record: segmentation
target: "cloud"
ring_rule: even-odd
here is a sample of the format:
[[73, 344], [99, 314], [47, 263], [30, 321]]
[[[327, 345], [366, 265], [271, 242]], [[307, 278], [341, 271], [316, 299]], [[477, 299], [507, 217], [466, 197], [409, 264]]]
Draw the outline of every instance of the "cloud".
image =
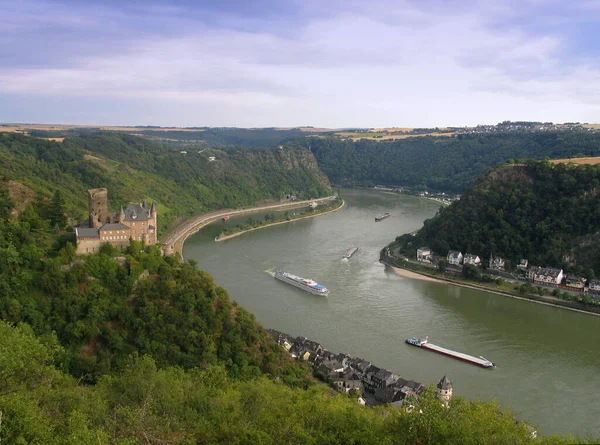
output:
[[[244, 14], [154, 4], [142, 11], [113, 7], [87, 8], [43, 3], [26, 16], [15, 18], [16, 6], [1, 20], [0, 43], [11, 33], [34, 35], [25, 47], [38, 43], [42, 49], [50, 50], [42, 37], [48, 36], [52, 46], [51, 54], [39, 58], [10, 56], [19, 50], [18, 46], [0, 56], [0, 94], [69, 98], [105, 108], [107, 99], [128, 109], [128, 123], [152, 119], [144, 123], [159, 125], [317, 126], [466, 125], [495, 122], [503, 119], [591, 120], [600, 108], [600, 98], [596, 90], [600, 74], [594, 55], [570, 54], [572, 43], [566, 34], [532, 31], [521, 20], [513, 21], [521, 9], [535, 11], [553, 2], [531, 1], [517, 5], [492, 3], [398, 2], [329, 2], [330, 8], [324, 11], [322, 2], [288, 3], [289, 7]], [[150, 116], [147, 105], [135, 111], [139, 102], [156, 104]], [[3, 110], [0, 119], [12, 121], [10, 111]], [[108, 110], [100, 108], [97, 116], [105, 118]], [[115, 109], [115, 118], [122, 118]]]

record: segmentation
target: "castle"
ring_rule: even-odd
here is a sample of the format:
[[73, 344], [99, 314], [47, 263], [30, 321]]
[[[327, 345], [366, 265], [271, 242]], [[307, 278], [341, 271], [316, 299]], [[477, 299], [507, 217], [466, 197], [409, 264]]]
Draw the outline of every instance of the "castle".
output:
[[150, 208], [145, 203], [131, 203], [125, 209], [121, 208], [115, 216], [110, 214], [108, 208], [108, 193], [106, 188], [88, 190], [89, 219], [75, 229], [77, 244], [77, 254], [86, 254], [98, 252], [101, 245], [108, 243], [118, 248], [123, 249], [129, 245], [129, 240], [142, 241], [147, 245], [157, 244], [157, 210], [154, 202]]

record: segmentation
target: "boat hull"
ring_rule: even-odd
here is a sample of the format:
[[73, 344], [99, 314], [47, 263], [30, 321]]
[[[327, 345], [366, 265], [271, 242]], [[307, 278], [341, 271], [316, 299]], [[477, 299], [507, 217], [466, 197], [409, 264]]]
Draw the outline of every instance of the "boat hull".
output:
[[390, 217], [391, 215], [391, 213], [385, 213], [385, 214], [375, 217], [375, 222], [379, 222]]
[[344, 259], [348, 259], [352, 257], [358, 250], [358, 248], [356, 247], [351, 249], [343, 256]]
[[481, 367], [485, 369], [495, 369], [495, 364], [491, 362], [486, 359], [473, 357], [466, 354], [451, 350], [435, 345], [425, 342], [415, 342], [414, 339], [409, 339], [404, 342], [410, 345], [424, 349], [443, 355], [468, 363]]
[[[326, 288], [317, 284], [319, 286], [322, 288], [314, 288], [310, 286], [301, 283], [295, 280], [288, 277], [281, 272], [277, 272], [274, 277], [278, 280], [293, 286], [306, 292], [316, 295], [326, 297], [329, 295], [329, 290]], [[301, 278], [300, 276], [296, 278]]]

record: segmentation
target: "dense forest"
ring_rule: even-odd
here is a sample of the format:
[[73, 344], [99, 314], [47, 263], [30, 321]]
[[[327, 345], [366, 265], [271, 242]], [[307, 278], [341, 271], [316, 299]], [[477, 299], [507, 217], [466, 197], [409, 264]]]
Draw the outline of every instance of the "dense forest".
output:
[[414, 245], [427, 245], [443, 256], [451, 249], [476, 254], [486, 259], [492, 254], [509, 259], [514, 267], [521, 258], [527, 258], [532, 265], [561, 267], [593, 279], [596, 272], [600, 274], [600, 257], [598, 233], [600, 229], [600, 166], [594, 165], [575, 166], [564, 164], [553, 165], [546, 161], [530, 161], [524, 165], [505, 165], [497, 168], [479, 179], [465, 192], [460, 200], [445, 208], [441, 208], [435, 217], [425, 221], [423, 228], [416, 235]]
[[451, 192], [461, 192], [474, 182], [476, 178], [498, 164], [513, 159], [526, 159], [565, 158], [579, 156], [600, 156], [600, 133], [581, 131], [554, 132], [501, 132], [489, 134], [460, 135], [449, 137], [413, 137], [391, 141], [377, 141], [365, 139], [356, 141], [344, 140], [334, 137], [314, 137], [297, 140], [293, 144], [309, 147], [316, 158], [320, 167], [334, 184], [345, 186], [371, 186], [379, 184], [413, 187], [417, 189]]
[[186, 369], [202, 365], [222, 363], [234, 377], [258, 376], [263, 372], [274, 372], [290, 363], [267, 333], [259, 327], [253, 316], [230, 300], [225, 290], [215, 285], [211, 277], [196, 268], [194, 263], [178, 264], [176, 257], [162, 257], [158, 246], [144, 246], [132, 241], [128, 249], [119, 257], [110, 245], [104, 245], [99, 254], [76, 259], [72, 233], [66, 232], [57, 237], [51, 229], [51, 221], [42, 215], [53, 213], [43, 202], [32, 202], [17, 220], [8, 218], [13, 205], [4, 190], [0, 199], [0, 208], [4, 210], [0, 220], [0, 318], [11, 323], [28, 323], [39, 336], [55, 335], [64, 349], [62, 360], [63, 369], [74, 375], [93, 381], [99, 376], [122, 368], [128, 356], [134, 352], [151, 355], [159, 365], [176, 365]]
[[24, 186], [39, 197], [50, 198], [57, 189], [63, 194], [69, 216], [78, 221], [87, 215], [87, 188], [107, 187], [109, 192], [109, 205], [114, 212], [123, 204], [145, 200], [157, 202], [160, 221], [159, 234], [165, 233], [170, 223], [178, 216], [191, 216], [215, 209], [250, 206], [259, 201], [280, 199], [290, 193], [297, 193], [301, 199], [325, 196], [331, 193], [327, 178], [319, 169], [311, 153], [303, 149], [288, 148], [242, 149], [229, 148], [221, 150], [211, 149], [190, 151], [186, 154], [158, 143], [131, 135], [107, 133], [94, 133], [65, 139], [62, 143], [14, 134], [0, 134], [0, 180], [17, 182], [12, 187]]

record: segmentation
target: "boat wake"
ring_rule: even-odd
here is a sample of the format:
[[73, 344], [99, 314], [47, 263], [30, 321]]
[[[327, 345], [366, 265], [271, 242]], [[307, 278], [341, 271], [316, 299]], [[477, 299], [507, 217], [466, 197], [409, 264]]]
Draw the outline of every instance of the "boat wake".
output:
[[274, 268], [272, 269], [268, 269], [263, 271], [272, 277], [274, 277], [276, 273]]

